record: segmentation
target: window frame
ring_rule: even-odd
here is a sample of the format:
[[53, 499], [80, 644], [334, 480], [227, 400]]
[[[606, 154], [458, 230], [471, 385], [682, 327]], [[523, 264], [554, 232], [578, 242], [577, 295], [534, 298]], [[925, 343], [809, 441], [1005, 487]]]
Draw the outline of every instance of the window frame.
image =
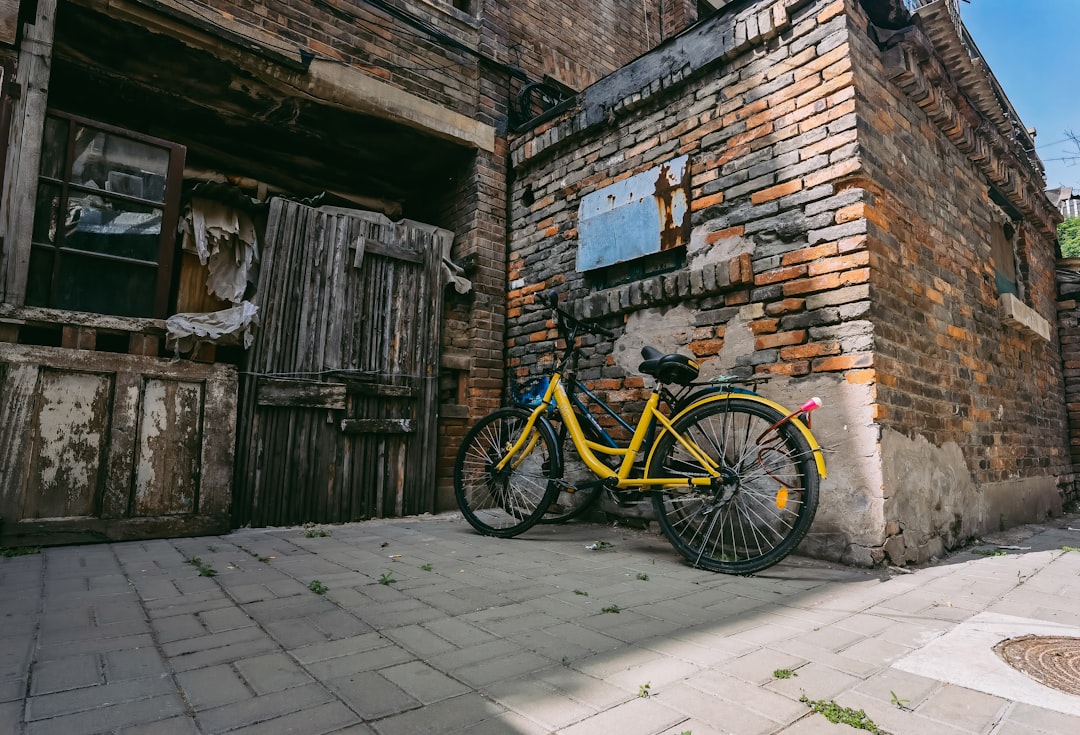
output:
[[[13, 105], [13, 99], [10, 95], [9, 91], [14, 81], [15, 64], [13, 60], [0, 54], [0, 186], [5, 181], [6, 169], [6, 162], [8, 150], [11, 116]], [[2, 239], [0, 239], [0, 245], [2, 245]]]
[[[75, 153], [75, 131], [80, 126], [165, 150], [169, 153], [164, 192], [161, 202], [116, 192], [107, 192], [110, 198], [144, 207], [150, 207], [162, 210], [156, 265], [151, 266], [148, 261], [116, 255], [77, 249], [63, 246], [66, 236], [61, 226], [57, 226], [55, 241], [51, 243], [37, 241], [31, 233], [30, 251], [51, 250], [53, 258], [47, 304], [41, 305], [50, 308], [67, 308], [58, 304], [58, 289], [62, 262], [66, 254], [120, 263], [136, 264], [156, 271], [153, 279], [154, 293], [152, 314], [120, 315], [163, 319], [168, 317], [173, 285], [173, 271], [176, 260], [177, 234], [186, 152], [186, 147], [180, 144], [56, 109], [48, 108], [44, 120], [55, 119], [63, 120], [68, 125], [61, 179], [46, 175], [39, 169], [36, 179], [36, 191], [40, 191], [43, 184], [59, 188], [59, 212], [66, 212], [71, 191], [81, 192], [87, 189], [71, 182]], [[30, 283], [31, 273], [28, 267], [26, 283]]]

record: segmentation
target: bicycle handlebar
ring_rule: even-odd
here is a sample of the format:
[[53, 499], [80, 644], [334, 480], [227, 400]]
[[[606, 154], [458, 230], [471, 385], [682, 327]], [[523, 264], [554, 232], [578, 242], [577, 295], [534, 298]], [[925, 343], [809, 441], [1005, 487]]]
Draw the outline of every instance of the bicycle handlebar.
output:
[[612, 339], [616, 337], [616, 333], [590, 320], [578, 319], [558, 306], [557, 296], [554, 291], [538, 293], [536, 297], [540, 303], [553, 309], [559, 316], [560, 320], [572, 328], [580, 328], [590, 333]]

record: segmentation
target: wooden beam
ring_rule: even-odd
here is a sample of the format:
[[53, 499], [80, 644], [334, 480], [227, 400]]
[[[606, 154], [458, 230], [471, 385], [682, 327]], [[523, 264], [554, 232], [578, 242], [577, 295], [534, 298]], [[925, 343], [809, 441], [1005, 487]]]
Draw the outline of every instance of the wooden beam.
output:
[[407, 398], [415, 396], [417, 392], [415, 388], [408, 386], [390, 385], [374, 383], [368, 383], [354, 382], [352, 383], [347, 383], [347, 392], [351, 395], [356, 395], [386, 397], [398, 397]]
[[346, 419], [341, 422], [341, 431], [346, 434], [377, 433], [393, 434], [406, 433], [411, 433], [415, 431], [413, 419]]
[[[495, 152], [496, 132], [494, 127], [394, 86], [358, 69], [330, 60], [316, 58], [304, 65], [298, 45], [293, 52], [282, 38], [267, 33], [244, 22], [229, 18], [201, 4], [182, 0], [82, 0], [82, 4], [116, 18], [140, 25], [153, 32], [166, 34], [193, 48], [212, 53], [248, 69], [257, 79], [273, 87], [281, 95], [306, 99], [341, 109], [359, 112], [397, 123], [456, 144], [489, 152]], [[271, 59], [277, 57], [277, 64], [251, 64], [245, 56], [252, 53]]]
[[346, 386], [342, 384], [296, 380], [260, 378], [257, 389], [257, 404], [261, 406], [320, 408], [342, 410], [346, 409]]
[[35, 326], [54, 326], [58, 324], [91, 328], [103, 331], [116, 332], [136, 332], [157, 335], [165, 335], [165, 321], [160, 319], [106, 315], [49, 308], [23, 306], [7, 303], [0, 303], [0, 321]]
[[25, 298], [41, 148], [47, 104], [56, 16], [57, 0], [38, 0], [34, 23], [27, 23], [20, 47], [16, 83], [21, 91], [12, 112], [2, 197], [7, 214], [6, 219], [0, 217], [0, 240], [5, 248], [0, 263], [0, 301], [21, 305]]

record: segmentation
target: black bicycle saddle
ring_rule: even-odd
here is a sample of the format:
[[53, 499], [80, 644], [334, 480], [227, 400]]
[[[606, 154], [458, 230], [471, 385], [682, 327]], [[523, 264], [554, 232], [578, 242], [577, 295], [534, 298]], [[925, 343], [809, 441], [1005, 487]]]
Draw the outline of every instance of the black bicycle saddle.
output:
[[657, 349], [650, 346], [644, 346], [641, 351], [642, 356], [646, 358], [639, 366], [639, 371], [655, 378], [662, 383], [672, 383], [685, 386], [697, 379], [700, 371], [699, 365], [695, 360], [677, 353], [664, 354]]

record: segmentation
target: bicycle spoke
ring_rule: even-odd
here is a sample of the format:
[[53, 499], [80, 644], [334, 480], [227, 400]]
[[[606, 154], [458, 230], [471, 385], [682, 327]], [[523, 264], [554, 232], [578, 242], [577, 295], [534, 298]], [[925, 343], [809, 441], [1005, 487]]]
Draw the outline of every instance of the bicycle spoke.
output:
[[655, 502], [661, 526], [677, 549], [694, 565], [721, 571], [748, 572], [765, 568], [786, 556], [807, 531], [816, 507], [817, 477], [812, 452], [793, 426], [782, 424], [772, 429], [784, 417], [771, 408], [752, 401], [735, 398], [707, 404], [686, 415], [676, 427], [683, 437], [719, 464], [719, 478], [709, 474], [673, 436], [665, 436], [655, 452], [661, 464], [650, 467], [650, 477], [712, 477], [711, 485], [673, 488], [659, 494]]
[[550, 431], [542, 431], [537, 424], [506, 463], [499, 467], [510, 451], [517, 444], [522, 432], [528, 424], [529, 412], [518, 408], [498, 409], [483, 419], [470, 430], [460, 448], [454, 471], [455, 496], [465, 518], [477, 530], [487, 535], [511, 536], [522, 532], [536, 523], [557, 492], [548, 475], [554, 439]]

